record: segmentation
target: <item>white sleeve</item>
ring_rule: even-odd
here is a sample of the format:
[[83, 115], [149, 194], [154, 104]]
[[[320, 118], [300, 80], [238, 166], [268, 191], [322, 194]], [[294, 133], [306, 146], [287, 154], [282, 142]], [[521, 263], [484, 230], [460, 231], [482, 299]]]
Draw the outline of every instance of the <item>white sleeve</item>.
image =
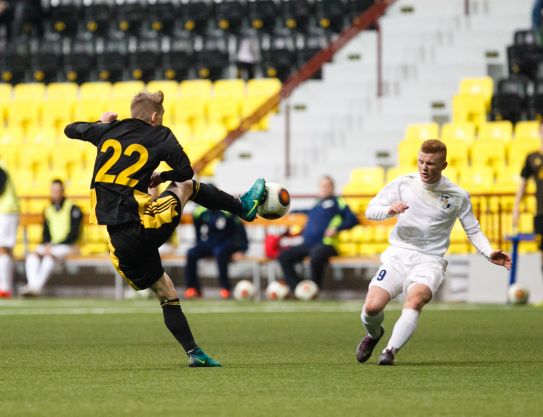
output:
[[472, 205], [469, 196], [467, 195], [462, 199], [458, 215], [460, 221], [470, 241], [481, 254], [488, 258], [493, 250], [487, 238], [481, 230], [479, 223], [473, 214]]
[[371, 220], [382, 220], [391, 217], [388, 213], [390, 205], [395, 202], [400, 200], [399, 193], [399, 180], [394, 180], [383, 188], [370, 202], [365, 213], [367, 218]]

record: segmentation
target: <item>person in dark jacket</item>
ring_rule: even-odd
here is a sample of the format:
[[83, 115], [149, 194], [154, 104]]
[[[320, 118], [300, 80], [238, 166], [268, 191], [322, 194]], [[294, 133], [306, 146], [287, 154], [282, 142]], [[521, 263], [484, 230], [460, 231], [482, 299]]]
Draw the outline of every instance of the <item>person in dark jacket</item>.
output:
[[188, 251], [185, 275], [186, 285], [185, 298], [189, 299], [201, 296], [202, 291], [197, 271], [197, 261], [208, 256], [216, 258], [219, 273], [220, 293], [221, 298], [226, 299], [231, 298], [231, 290], [228, 269], [230, 262], [241, 257], [248, 248], [248, 240], [244, 226], [238, 218], [227, 212], [216, 210], [208, 210], [198, 206], [193, 213], [193, 219], [196, 232], [197, 244]]
[[51, 203], [44, 210], [43, 232], [42, 243], [37, 247], [35, 252], [28, 255], [26, 259], [26, 274], [28, 284], [20, 290], [22, 296], [39, 296], [52, 273], [56, 264], [67, 256], [77, 251], [76, 244], [80, 234], [83, 214], [79, 207], [65, 197], [63, 181], [56, 179], [51, 183]]
[[278, 259], [286, 281], [293, 292], [300, 280], [294, 266], [303, 260], [307, 255], [310, 259], [310, 278], [321, 288], [325, 268], [328, 264], [330, 257], [338, 254], [337, 249], [338, 240], [337, 236], [340, 231], [349, 229], [358, 224], [358, 219], [343, 199], [334, 195], [334, 180], [329, 176], [322, 176], [319, 185], [319, 201], [312, 209], [300, 212], [307, 214], [307, 222], [302, 233], [303, 244], [283, 250]]

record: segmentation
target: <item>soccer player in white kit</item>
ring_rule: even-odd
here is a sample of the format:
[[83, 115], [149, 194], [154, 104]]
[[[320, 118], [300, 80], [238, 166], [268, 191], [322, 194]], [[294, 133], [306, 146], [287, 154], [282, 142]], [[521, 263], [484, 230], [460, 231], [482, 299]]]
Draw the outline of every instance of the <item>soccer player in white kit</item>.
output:
[[471, 243], [491, 262], [509, 269], [512, 263], [510, 255], [500, 250], [494, 250], [481, 230], [478, 222], [473, 214], [469, 194], [441, 174], [446, 167], [446, 146], [442, 141], [432, 139], [424, 142], [421, 146], [418, 157], [418, 173], [402, 176], [388, 184], [372, 199], [366, 211], [367, 219], [381, 220], [398, 215], [398, 220], [389, 237], [390, 245], [381, 257], [382, 265], [371, 281], [361, 315], [366, 334], [357, 347], [356, 357], [359, 362], [365, 362], [370, 358], [375, 347], [384, 334], [382, 324], [384, 317], [383, 311], [389, 301], [401, 293], [405, 296], [402, 313], [394, 327], [389, 341], [379, 358], [378, 365], [393, 365], [395, 356], [414, 333], [422, 308], [431, 300], [443, 281], [447, 263], [444, 257], [450, 243], [450, 233], [458, 217]]

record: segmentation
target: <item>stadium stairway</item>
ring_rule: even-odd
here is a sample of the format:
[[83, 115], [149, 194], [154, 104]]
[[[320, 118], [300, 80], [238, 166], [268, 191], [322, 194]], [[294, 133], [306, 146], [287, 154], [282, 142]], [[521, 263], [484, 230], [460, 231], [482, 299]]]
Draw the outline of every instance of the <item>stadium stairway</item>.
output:
[[[385, 17], [380, 21], [383, 46], [383, 96], [377, 99], [376, 59], [377, 31], [364, 31], [337, 53], [332, 62], [325, 64], [323, 71], [323, 80], [309, 80], [302, 85], [281, 108], [281, 112], [271, 120], [270, 129], [265, 132], [250, 132], [229, 148], [222, 163], [217, 166], [214, 179], [218, 185], [241, 191], [247, 186], [247, 172], [286, 183], [293, 193], [308, 191], [308, 179], [315, 179], [323, 173], [331, 173], [341, 185], [346, 183], [352, 168], [358, 166], [395, 165], [397, 145], [402, 139], [407, 124], [434, 120], [445, 123], [451, 114], [449, 104], [461, 78], [482, 76], [488, 74], [497, 77], [505, 76], [506, 66], [505, 50], [515, 28], [527, 26], [530, 21], [531, 0], [520, 0], [513, 2], [506, 0], [472, 0], [469, 17], [464, 14], [464, 2], [457, 0], [400, 0], [390, 8]], [[289, 179], [285, 178], [285, 105], [290, 105], [291, 168]]]

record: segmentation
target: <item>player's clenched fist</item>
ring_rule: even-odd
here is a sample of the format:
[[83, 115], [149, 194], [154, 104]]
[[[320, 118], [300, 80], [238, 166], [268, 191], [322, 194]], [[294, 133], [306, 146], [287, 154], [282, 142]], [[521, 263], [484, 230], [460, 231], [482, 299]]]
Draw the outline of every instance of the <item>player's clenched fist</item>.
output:
[[392, 203], [390, 207], [389, 206], [388, 214], [391, 216], [405, 212], [409, 207], [405, 202], [401, 201], [397, 201], [397, 202]]
[[118, 114], [113, 112], [105, 112], [101, 115], [100, 120], [101, 122], [106, 123], [110, 123], [116, 120], [118, 116]]

